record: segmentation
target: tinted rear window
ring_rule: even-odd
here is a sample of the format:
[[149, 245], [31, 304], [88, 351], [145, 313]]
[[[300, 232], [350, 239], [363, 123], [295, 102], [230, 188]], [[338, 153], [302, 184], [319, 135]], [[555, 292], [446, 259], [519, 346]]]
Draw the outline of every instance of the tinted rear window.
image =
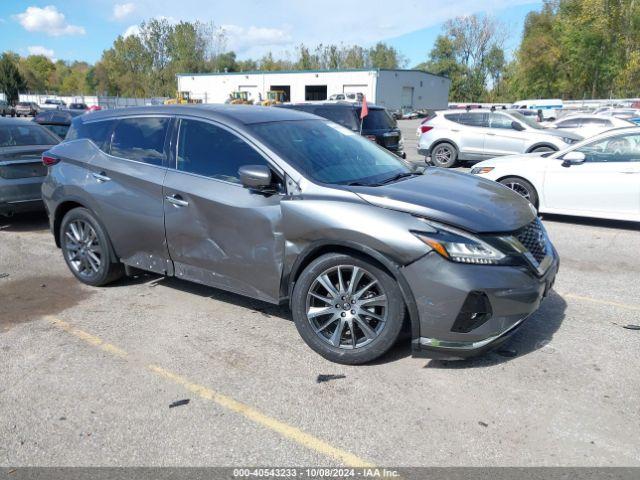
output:
[[[363, 121], [363, 130], [374, 130], [391, 129], [396, 128], [397, 124], [395, 120], [385, 109], [370, 109], [368, 114]], [[359, 118], [361, 111], [359, 108], [357, 112]]]
[[164, 147], [165, 138], [169, 123], [169, 118], [153, 117], [147, 118], [131, 118], [120, 120], [116, 126], [112, 136], [111, 149], [110, 153], [115, 156], [159, 166], [163, 164], [165, 158]]
[[109, 120], [85, 123], [78, 119], [73, 122], [72, 126], [67, 135], [66, 140], [72, 140], [84, 138], [92, 140], [99, 148], [106, 151], [115, 122], [115, 120]]
[[27, 124], [23, 125], [18, 125], [12, 124], [0, 126], [0, 147], [24, 146], [35, 145], [54, 145], [61, 141], [57, 137], [39, 125]]
[[314, 114], [330, 120], [343, 126], [351, 130], [359, 130], [359, 126], [355, 111], [353, 108], [341, 108], [321, 107], [315, 108]]

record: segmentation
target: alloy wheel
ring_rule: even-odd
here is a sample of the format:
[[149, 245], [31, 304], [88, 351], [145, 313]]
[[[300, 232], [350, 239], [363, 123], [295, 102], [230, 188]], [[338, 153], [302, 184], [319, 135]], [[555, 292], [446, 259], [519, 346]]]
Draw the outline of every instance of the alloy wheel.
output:
[[434, 155], [435, 161], [439, 164], [445, 164], [449, 163], [452, 157], [452, 150], [446, 147], [438, 147], [435, 152]]
[[531, 201], [531, 194], [527, 188], [523, 185], [519, 183], [515, 182], [510, 182], [503, 184], [522, 196], [528, 200]]
[[92, 277], [98, 273], [102, 264], [103, 255], [101, 246], [94, 228], [87, 222], [83, 220], [74, 220], [67, 225], [65, 231], [65, 253], [70, 265], [80, 276], [87, 277]]
[[362, 347], [370, 343], [378, 337], [387, 323], [388, 307], [387, 296], [378, 280], [364, 268], [352, 265], [339, 265], [326, 270], [315, 279], [308, 291], [306, 303], [306, 317], [318, 337], [331, 346], [343, 349], [354, 349]]

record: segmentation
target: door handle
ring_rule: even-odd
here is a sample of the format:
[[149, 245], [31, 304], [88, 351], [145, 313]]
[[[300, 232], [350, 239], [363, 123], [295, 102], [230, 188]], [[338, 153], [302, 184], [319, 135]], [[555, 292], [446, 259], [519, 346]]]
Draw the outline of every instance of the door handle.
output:
[[176, 194], [177, 195], [169, 195], [165, 196], [165, 199], [170, 203], [177, 207], [187, 207], [189, 204], [189, 202], [185, 201], [181, 196]]
[[92, 175], [98, 182], [103, 183], [101, 182], [106, 182], [111, 180], [111, 178], [105, 175], [105, 172], [101, 172], [99, 173], [92, 173]]
[[494, 133], [488, 133], [485, 135], [492, 136], [496, 136], [496, 134]]

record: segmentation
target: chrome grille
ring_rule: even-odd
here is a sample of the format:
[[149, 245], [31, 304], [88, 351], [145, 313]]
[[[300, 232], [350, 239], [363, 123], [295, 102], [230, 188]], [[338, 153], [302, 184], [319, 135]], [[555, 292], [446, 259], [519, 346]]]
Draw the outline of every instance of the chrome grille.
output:
[[517, 236], [518, 239], [524, 247], [528, 250], [539, 264], [547, 254], [547, 241], [545, 231], [539, 219], [537, 218], [519, 232]]

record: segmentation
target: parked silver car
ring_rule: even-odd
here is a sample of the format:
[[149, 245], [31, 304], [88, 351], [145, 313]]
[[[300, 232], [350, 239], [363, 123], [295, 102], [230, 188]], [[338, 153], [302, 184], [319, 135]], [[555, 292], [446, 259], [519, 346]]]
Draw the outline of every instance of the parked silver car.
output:
[[558, 151], [583, 138], [573, 133], [547, 129], [539, 125], [536, 121], [513, 110], [473, 110], [467, 111], [447, 110], [435, 112], [424, 120], [418, 128], [419, 141], [418, 153], [430, 159], [433, 164], [440, 167], [453, 167], [459, 161], [480, 161], [497, 156], [535, 152]]
[[49, 169], [42, 191], [54, 236], [73, 275], [88, 285], [104, 285], [138, 269], [174, 276], [273, 303], [289, 303], [297, 329], [309, 346], [333, 362], [360, 364], [382, 355], [395, 343], [406, 321], [412, 333], [414, 354], [458, 358], [481, 353], [507, 338], [537, 307], [552, 286], [558, 267], [557, 254], [530, 204], [518, 194], [498, 184], [469, 175], [432, 168], [423, 173], [367, 139], [328, 120], [295, 110], [231, 105], [186, 105], [136, 108], [99, 112], [75, 117], [65, 141], [42, 156]]
[[16, 119], [0, 118], [0, 215], [8, 216], [21, 212], [44, 209], [41, 197], [41, 184], [47, 172], [41, 161], [42, 153], [58, 143], [60, 139], [45, 128], [37, 124]]
[[15, 110], [17, 117], [24, 116], [34, 116], [38, 114], [41, 110], [37, 103], [33, 102], [18, 102], [16, 105]]
[[11, 117], [15, 116], [15, 111], [14, 107], [10, 105], [7, 101], [3, 100], [0, 100], [0, 116], [4, 117], [7, 116], [11, 116]]

